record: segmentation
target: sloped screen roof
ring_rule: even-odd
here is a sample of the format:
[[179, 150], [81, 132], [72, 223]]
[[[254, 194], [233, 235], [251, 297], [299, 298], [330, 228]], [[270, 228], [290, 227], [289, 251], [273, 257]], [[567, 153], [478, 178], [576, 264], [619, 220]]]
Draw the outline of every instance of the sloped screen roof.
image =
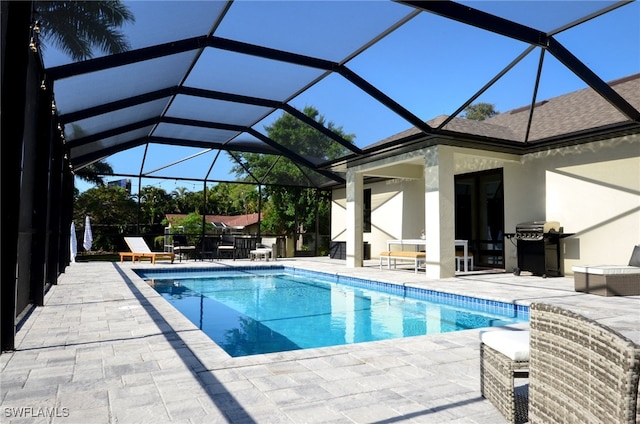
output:
[[[585, 88], [592, 90], [626, 123], [640, 123], [639, 109], [605, 82], [640, 72], [640, 4], [605, 1], [463, 1], [459, 2], [389, 1], [125, 1], [135, 17], [135, 23], [122, 28], [132, 48], [128, 52], [72, 63], [49, 45], [43, 53], [47, 76], [54, 81], [55, 100], [73, 166], [77, 169], [104, 158], [119, 176], [182, 181], [233, 181], [249, 179], [263, 184], [288, 184], [283, 177], [230, 172], [243, 152], [260, 153], [273, 160], [291, 161], [302, 169], [309, 186], [319, 187], [343, 181], [343, 176], [328, 170], [325, 152], [336, 146], [347, 157], [356, 157], [377, 143], [409, 129], [429, 135], [447, 128], [430, 120], [438, 116], [459, 117], [465, 106], [477, 102], [493, 103], [500, 112], [537, 104], [542, 100]], [[293, 149], [269, 138], [265, 128], [285, 113], [324, 134], [326, 146], [307, 150]], [[300, 110], [312, 105], [329, 121], [355, 137], [353, 144], [309, 119]], [[492, 132], [491, 140], [508, 145], [530, 143], [539, 131], [532, 127], [515, 140]], [[521, 125], [535, 126], [537, 120], [528, 118]]]

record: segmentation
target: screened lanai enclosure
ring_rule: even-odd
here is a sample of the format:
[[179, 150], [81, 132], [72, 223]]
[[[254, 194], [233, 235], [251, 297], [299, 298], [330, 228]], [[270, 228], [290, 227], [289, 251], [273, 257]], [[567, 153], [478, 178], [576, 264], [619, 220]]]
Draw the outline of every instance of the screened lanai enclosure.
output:
[[[2, 1], [2, 350], [12, 349], [16, 328], [31, 308], [42, 305], [46, 291], [69, 264], [69, 238], [75, 173], [97, 161], [106, 161], [114, 169], [113, 179], [131, 179], [133, 194], [148, 185], [168, 188], [185, 185], [197, 190], [223, 182], [252, 184], [258, 187], [295, 185], [325, 190], [345, 184], [345, 169], [372, 156], [410, 149], [416, 139], [505, 152], [532, 152], [575, 143], [579, 128], [567, 133], [536, 127], [536, 108], [545, 99], [587, 87], [603, 98], [603, 109], [616, 117], [608, 126], [609, 134], [638, 132], [640, 113], [607, 82], [639, 72], [638, 2], [620, 1], [428, 1], [124, 1], [135, 19], [118, 28], [129, 46], [124, 52], [109, 55], [94, 48], [92, 57], [74, 62], [46, 35], [47, 15], [38, 12], [42, 2]], [[529, 112], [518, 131], [488, 136], [451, 125], [454, 117], [463, 117], [467, 106], [487, 102], [504, 111], [527, 104]], [[288, 116], [317, 136], [313, 141], [270, 137], [266, 129], [282, 116]], [[287, 163], [299, 170], [300, 179], [273, 172], [256, 172], [245, 157], [255, 153], [270, 163]], [[316, 120], [303, 113], [306, 106], [314, 106], [326, 120]]]

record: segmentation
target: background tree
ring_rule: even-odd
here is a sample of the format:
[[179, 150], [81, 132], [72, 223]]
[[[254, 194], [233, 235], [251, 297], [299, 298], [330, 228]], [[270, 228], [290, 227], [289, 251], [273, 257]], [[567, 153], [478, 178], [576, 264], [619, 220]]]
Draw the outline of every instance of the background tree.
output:
[[88, 59], [93, 57], [93, 50], [97, 49], [107, 54], [117, 54], [128, 50], [130, 46], [123, 33], [117, 29], [127, 23], [135, 23], [135, 18], [130, 10], [120, 0], [111, 0], [107, 1], [35, 1], [35, 8], [40, 24], [41, 45], [46, 52], [46, 43], [53, 44], [75, 61]]
[[186, 200], [188, 189], [184, 187], [178, 187], [170, 193], [174, 200], [175, 213], [188, 213], [189, 211], [186, 204]]
[[[331, 141], [328, 137], [289, 114], [283, 113], [272, 125], [265, 127], [269, 137], [283, 146], [304, 156], [312, 157], [325, 160], [331, 160], [342, 156], [349, 152], [348, 149], [338, 143]], [[310, 118], [351, 142], [355, 139], [355, 134], [346, 134], [342, 126], [338, 126], [331, 121], [327, 122], [326, 118], [313, 106], [305, 106], [303, 113]]]
[[[199, 245], [202, 239], [202, 234], [203, 216], [197, 213], [193, 212], [183, 217], [175, 217], [165, 223], [167, 224], [171, 224], [173, 234], [185, 234], [189, 245]], [[209, 222], [205, 222], [205, 233], [212, 233], [215, 229], [213, 224]]]
[[490, 118], [499, 114], [499, 112], [495, 109], [495, 105], [488, 103], [481, 102], [479, 103], [471, 104], [464, 109], [464, 118], [472, 120], [476, 120], [481, 121]]
[[200, 214], [204, 212], [203, 209], [203, 191], [192, 192], [188, 191], [184, 193], [183, 204], [181, 208], [180, 213], [190, 213], [195, 212]]
[[85, 216], [90, 215], [93, 234], [93, 250], [112, 251], [119, 251], [122, 247], [123, 236], [129, 231], [128, 224], [132, 226], [137, 222], [137, 202], [121, 187], [98, 186], [90, 189], [79, 195], [74, 206], [73, 219], [78, 229], [83, 228]]
[[162, 223], [166, 213], [171, 213], [175, 208], [174, 198], [164, 190], [164, 189], [152, 186], [146, 186], [141, 188], [140, 193], [140, 221], [152, 225]]
[[[253, 175], [271, 183], [289, 184], [286, 186], [266, 185], [263, 192], [267, 200], [263, 205], [264, 219], [262, 223], [262, 230], [267, 233], [292, 235], [315, 230], [317, 219], [323, 228], [329, 228], [329, 201], [326, 196], [319, 195], [319, 191], [308, 187], [309, 181], [300, 168], [290, 160], [283, 157], [277, 158], [273, 156], [256, 154], [243, 154], [238, 156], [245, 167], [235, 166], [232, 170], [238, 177], [246, 181], [252, 180], [244, 168], [250, 169]], [[331, 140], [323, 134], [286, 113], [265, 128], [270, 139], [303, 156], [312, 157], [324, 160], [330, 160], [344, 155], [349, 149]], [[352, 143], [356, 135], [345, 133], [342, 127], [326, 120], [313, 105], [304, 108], [303, 113]]]
[[95, 185], [101, 186], [105, 184], [104, 177], [106, 175], [113, 175], [113, 170], [111, 165], [106, 162], [101, 160], [90, 164], [76, 171], [75, 172], [75, 176], [82, 180]]
[[225, 190], [230, 201], [230, 207], [227, 214], [232, 215], [238, 215], [249, 214], [258, 212], [258, 192], [255, 185], [241, 184], [225, 184], [229, 188]]
[[215, 215], [231, 215], [233, 200], [230, 195], [231, 184], [225, 183], [220, 183], [208, 187], [207, 192], [207, 213]]

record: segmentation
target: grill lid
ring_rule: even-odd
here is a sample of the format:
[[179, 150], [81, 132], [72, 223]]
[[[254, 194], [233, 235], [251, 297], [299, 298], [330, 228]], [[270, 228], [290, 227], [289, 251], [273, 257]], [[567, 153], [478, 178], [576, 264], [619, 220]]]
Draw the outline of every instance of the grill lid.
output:
[[516, 233], [557, 233], [561, 232], [560, 222], [556, 221], [531, 221], [529, 222], [521, 223], [516, 226]]

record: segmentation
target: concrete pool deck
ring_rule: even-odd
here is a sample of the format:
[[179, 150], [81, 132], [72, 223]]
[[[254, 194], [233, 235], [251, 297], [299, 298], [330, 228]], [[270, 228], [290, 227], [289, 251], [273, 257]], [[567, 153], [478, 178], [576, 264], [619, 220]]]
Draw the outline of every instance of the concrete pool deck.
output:
[[[274, 423], [499, 423], [505, 421], [492, 404], [479, 395], [479, 330], [474, 330], [315, 349], [231, 358], [133, 272], [134, 268], [238, 266], [257, 264], [246, 260], [217, 262], [135, 263], [88, 262], [71, 264], [45, 297], [45, 306], [34, 309], [16, 335], [16, 350], [0, 354], [0, 396], [2, 422], [13, 423]], [[539, 301], [565, 306], [599, 321], [640, 344], [640, 296], [608, 298], [575, 292], [572, 277], [547, 278], [506, 273], [467, 273], [449, 279], [429, 280], [411, 270], [379, 270], [377, 261], [368, 261], [363, 268], [345, 268], [344, 262], [327, 258], [281, 259], [276, 264], [404, 284], [482, 298], [524, 304]]]

